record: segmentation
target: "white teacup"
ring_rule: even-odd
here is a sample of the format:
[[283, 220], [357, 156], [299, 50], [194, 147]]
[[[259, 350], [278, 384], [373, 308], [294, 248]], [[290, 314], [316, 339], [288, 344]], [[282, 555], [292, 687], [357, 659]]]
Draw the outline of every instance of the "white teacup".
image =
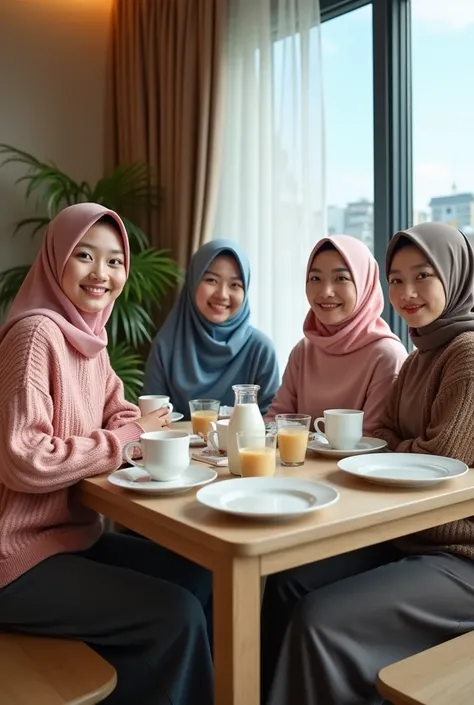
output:
[[[315, 430], [328, 441], [332, 448], [336, 450], [351, 450], [355, 448], [362, 438], [363, 430], [363, 420], [364, 412], [359, 410], [341, 409], [324, 410], [324, 417], [317, 418], [314, 423]], [[324, 422], [324, 433], [320, 427], [320, 422]]]
[[227, 439], [229, 419], [223, 419], [210, 423], [211, 429], [208, 433], [207, 437], [208, 443], [211, 447], [218, 451], [227, 452]]
[[[123, 449], [124, 460], [137, 467], [145, 469], [153, 479], [160, 481], [169, 481], [178, 478], [186, 469], [189, 465], [189, 452], [190, 434], [184, 431], [155, 431], [143, 433], [138, 441], [133, 441], [126, 444]], [[130, 456], [131, 450], [136, 447], [142, 449], [143, 461], [134, 460]]]
[[173, 405], [170, 401], [170, 397], [163, 395], [143, 395], [138, 398], [139, 403], [139, 407], [142, 415], [146, 415], [156, 410], [163, 408], [168, 408], [170, 414], [173, 410]]

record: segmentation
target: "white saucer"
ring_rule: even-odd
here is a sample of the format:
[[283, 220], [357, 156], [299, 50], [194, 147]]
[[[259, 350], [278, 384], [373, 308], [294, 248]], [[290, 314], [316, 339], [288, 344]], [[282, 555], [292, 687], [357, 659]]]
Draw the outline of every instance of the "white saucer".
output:
[[149, 481], [131, 481], [126, 478], [126, 473], [123, 468], [109, 475], [108, 480], [111, 484], [128, 490], [132, 490], [141, 493], [161, 495], [181, 493], [193, 488], [201, 486], [213, 481], [217, 476], [216, 471], [210, 468], [194, 465], [190, 465], [179, 478], [171, 481], [162, 482], [153, 480]]
[[408, 488], [418, 488], [430, 486], [463, 475], [468, 472], [468, 466], [458, 460], [441, 456], [419, 454], [413, 453], [384, 453], [368, 456], [347, 458], [338, 462], [338, 467], [344, 471], [373, 483]]
[[177, 422], [183, 419], [184, 417], [185, 416], [181, 413], [177, 412], [173, 412], [169, 415], [170, 417], [172, 422]]
[[381, 450], [387, 446], [386, 441], [377, 438], [363, 437], [354, 449], [348, 450], [333, 449], [327, 441], [318, 435], [316, 438], [308, 443], [308, 448], [322, 455], [337, 458], [342, 458], [370, 453], [374, 453]]
[[215, 510], [235, 515], [267, 520], [278, 520], [289, 519], [305, 515], [329, 506], [339, 500], [339, 493], [332, 487], [318, 482], [288, 477], [256, 477], [252, 478], [242, 478], [222, 481], [198, 491], [196, 499], [203, 504]]

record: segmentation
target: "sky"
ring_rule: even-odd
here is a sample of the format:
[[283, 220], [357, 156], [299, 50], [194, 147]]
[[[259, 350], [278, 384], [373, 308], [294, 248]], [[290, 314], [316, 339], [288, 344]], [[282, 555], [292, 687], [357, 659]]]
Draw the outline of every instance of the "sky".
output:
[[[430, 197], [451, 194], [454, 182], [457, 191], [474, 191], [474, 91], [472, 87], [474, 72], [474, 0], [411, 0], [412, 10], [413, 134], [414, 182], [414, 209], [427, 211]], [[368, 5], [322, 24], [323, 71], [326, 127], [327, 204], [343, 206], [350, 201], [362, 198], [373, 199], [373, 143], [372, 50], [372, 6]]]

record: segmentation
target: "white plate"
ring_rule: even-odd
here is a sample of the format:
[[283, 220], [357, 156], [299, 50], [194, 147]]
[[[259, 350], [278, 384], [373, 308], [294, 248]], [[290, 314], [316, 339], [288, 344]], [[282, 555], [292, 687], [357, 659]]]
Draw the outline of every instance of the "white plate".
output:
[[409, 488], [416, 488], [430, 486], [463, 475], [468, 472], [468, 466], [457, 460], [441, 456], [410, 453], [385, 453], [366, 456], [347, 458], [336, 463], [340, 469], [374, 483]]
[[308, 448], [322, 455], [337, 458], [341, 458], [377, 452], [381, 450], [387, 446], [386, 441], [380, 439], [368, 437], [363, 437], [354, 449], [348, 450], [333, 449], [327, 441], [319, 435], [308, 443]]
[[163, 495], [181, 493], [193, 488], [198, 487], [211, 482], [217, 477], [216, 471], [210, 468], [194, 465], [190, 465], [178, 479], [164, 482], [156, 481], [130, 481], [125, 476], [124, 470], [119, 470], [109, 475], [108, 480], [110, 483], [121, 488], [135, 491], [141, 493]]
[[339, 494], [336, 489], [324, 484], [298, 478], [284, 477], [259, 478], [255, 477], [226, 480], [198, 491], [196, 499], [203, 504], [215, 510], [236, 515], [261, 519], [282, 519], [298, 517], [319, 510], [336, 502], [339, 498]]
[[172, 422], [177, 422], [183, 419], [184, 417], [185, 416], [181, 413], [177, 412], [172, 412], [170, 415], [170, 417]]

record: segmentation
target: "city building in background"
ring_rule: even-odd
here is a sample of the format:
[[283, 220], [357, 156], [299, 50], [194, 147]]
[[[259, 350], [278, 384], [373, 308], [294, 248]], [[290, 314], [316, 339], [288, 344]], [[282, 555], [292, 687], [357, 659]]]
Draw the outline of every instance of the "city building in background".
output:
[[347, 209], [337, 206], [328, 206], [327, 211], [327, 229], [328, 235], [345, 234], [345, 210]]
[[431, 221], [432, 219], [429, 211], [417, 210], [415, 209], [413, 212], [413, 225], [421, 224], [422, 223]]
[[431, 216], [433, 221], [447, 223], [462, 230], [473, 225], [474, 201], [474, 195], [471, 193], [456, 193], [454, 187], [452, 195], [433, 197], [430, 202]]
[[[453, 186], [453, 194], [436, 196], [430, 199], [428, 210], [413, 210], [413, 225], [430, 221], [447, 223], [463, 231], [474, 246], [474, 194], [469, 192], [457, 193]], [[329, 235], [344, 233], [360, 239], [373, 251], [374, 234], [373, 230], [374, 214], [373, 203], [365, 198], [349, 203], [344, 207], [332, 205], [327, 208], [327, 229]]]
[[373, 234], [374, 212], [373, 203], [366, 199], [353, 202], [347, 204], [345, 211], [344, 226], [344, 230], [345, 234], [353, 236], [362, 241], [373, 251]]

